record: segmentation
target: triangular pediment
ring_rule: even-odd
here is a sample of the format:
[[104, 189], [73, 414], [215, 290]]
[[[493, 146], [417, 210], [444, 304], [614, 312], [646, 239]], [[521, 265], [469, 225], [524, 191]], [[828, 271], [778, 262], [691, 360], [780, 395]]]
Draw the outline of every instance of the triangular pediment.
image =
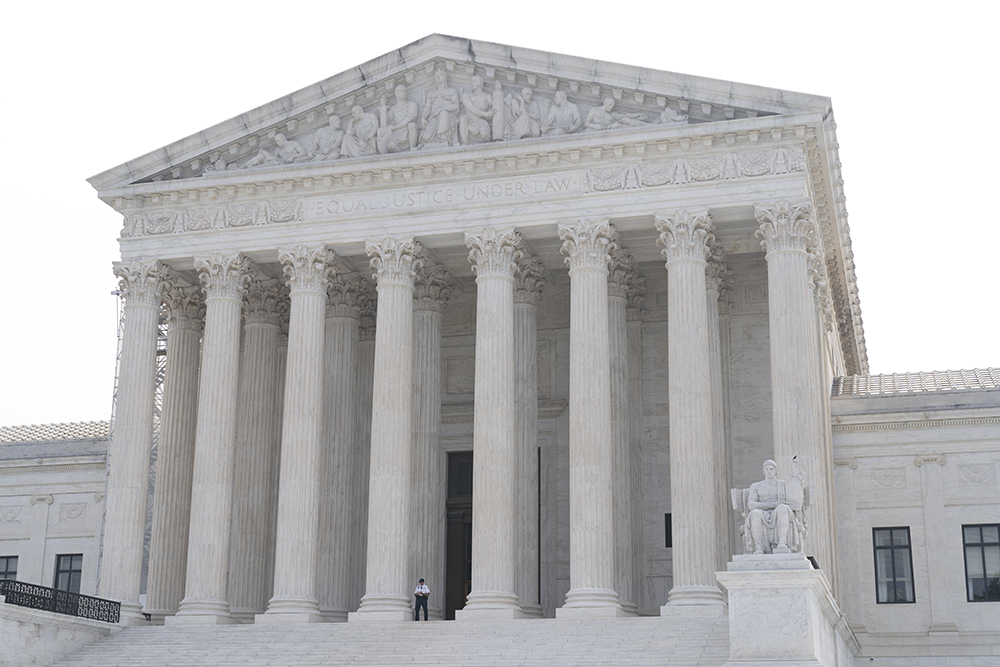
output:
[[[210, 178], [244, 172], [304, 167], [351, 160], [373, 163], [391, 154], [424, 151], [466, 151], [501, 142], [526, 142], [612, 133], [651, 133], [674, 127], [711, 124], [765, 116], [829, 110], [828, 98], [439, 35], [433, 35], [90, 178], [90, 183], [102, 193], [141, 183]], [[467, 110], [470, 105], [481, 111], [478, 120]]]

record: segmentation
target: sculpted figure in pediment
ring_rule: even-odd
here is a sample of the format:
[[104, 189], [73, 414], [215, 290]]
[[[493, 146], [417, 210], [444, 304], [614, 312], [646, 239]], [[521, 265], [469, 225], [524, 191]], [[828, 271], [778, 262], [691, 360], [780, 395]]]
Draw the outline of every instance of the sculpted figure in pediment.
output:
[[577, 105], [569, 101], [565, 92], [560, 90], [556, 92], [554, 102], [542, 127], [542, 134], [549, 135], [559, 135], [577, 132], [583, 124], [583, 120]]
[[622, 113], [614, 112], [615, 100], [610, 97], [604, 99], [602, 106], [591, 109], [585, 122], [585, 127], [590, 130], [599, 130], [616, 129], [628, 126], [638, 126], [646, 124], [643, 115], [639, 113]]
[[538, 101], [532, 99], [532, 90], [528, 88], [523, 88], [520, 94], [514, 96], [509, 99], [508, 120], [509, 138], [513, 140], [532, 137], [541, 137], [541, 125], [542, 113]]
[[226, 171], [230, 168], [227, 164], [224, 158], [220, 157], [216, 160], [206, 165], [202, 173], [203, 176]]
[[493, 103], [493, 96], [484, 91], [482, 78], [475, 75], [472, 79], [472, 90], [462, 96], [462, 102], [465, 112], [459, 119], [459, 133], [462, 144], [490, 142], [493, 137], [493, 128], [491, 122], [497, 113]]
[[379, 109], [379, 120], [380, 126], [377, 132], [377, 144], [378, 152], [383, 154], [407, 151], [417, 146], [419, 109], [417, 103], [406, 100], [406, 90], [404, 86], [400, 85], [394, 89], [396, 103], [388, 108], [385, 96], [381, 98]]
[[340, 117], [334, 114], [329, 117], [328, 126], [319, 128], [313, 138], [311, 146], [312, 161], [316, 162], [330, 160], [339, 158], [343, 139], [345, 135], [341, 122]]
[[446, 73], [440, 69], [435, 72], [435, 88], [425, 94], [421, 123], [423, 128], [420, 137], [420, 147], [439, 144], [451, 146], [457, 143], [457, 115], [460, 109], [458, 95], [455, 89], [448, 87]]
[[675, 124], [687, 124], [688, 120], [688, 115], [680, 113], [680, 112], [669, 107], [665, 107], [661, 113], [658, 120], [658, 124], [670, 125]]
[[263, 149], [253, 158], [243, 166], [244, 170], [258, 166], [267, 166], [284, 165], [303, 161], [308, 158], [308, 154], [299, 142], [287, 139], [284, 135], [279, 133], [274, 136], [275, 148], [273, 152]]
[[344, 157], [357, 157], [375, 155], [377, 150], [376, 140], [378, 128], [378, 117], [373, 113], [366, 113], [360, 105], [354, 105], [351, 110], [351, 118], [349, 122], [342, 141], [340, 155]]

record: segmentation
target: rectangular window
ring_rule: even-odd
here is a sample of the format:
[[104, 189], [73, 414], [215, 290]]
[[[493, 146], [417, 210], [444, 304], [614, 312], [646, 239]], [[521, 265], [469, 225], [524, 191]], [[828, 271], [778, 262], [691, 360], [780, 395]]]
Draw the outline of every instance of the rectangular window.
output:
[[665, 521], [665, 548], [672, 548], [672, 513], [665, 513], [664, 517]]
[[908, 527], [893, 527], [891, 528], [873, 528], [873, 536], [876, 582], [877, 603], [915, 603], [913, 582], [910, 534]]
[[81, 580], [83, 554], [69, 554], [67, 555], [57, 555], [56, 560], [56, 568], [55, 579], [53, 588], [73, 593], [79, 593]]
[[967, 585], [967, 598], [969, 602], [990, 601], [1000, 601], [1000, 524], [987, 524], [983, 525], [963, 525], [963, 539]]
[[18, 556], [0, 556], [0, 580], [15, 580], [17, 575]]

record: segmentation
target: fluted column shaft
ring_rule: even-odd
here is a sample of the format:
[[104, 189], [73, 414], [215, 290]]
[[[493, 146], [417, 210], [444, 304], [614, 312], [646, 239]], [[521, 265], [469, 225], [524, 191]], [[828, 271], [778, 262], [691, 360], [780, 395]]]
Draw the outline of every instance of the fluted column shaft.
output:
[[715, 476], [717, 472], [713, 438], [712, 399], [706, 284], [706, 271], [711, 219], [706, 211], [691, 215], [683, 210], [656, 218], [668, 274], [668, 363], [670, 474], [673, 541], [673, 587], [669, 594], [667, 607], [681, 605], [723, 605], [723, 596], [714, 579], [716, 540]]
[[644, 543], [643, 512], [643, 464], [642, 441], [643, 400], [642, 383], [642, 304], [645, 299], [645, 278], [637, 278], [630, 285], [626, 310], [626, 333], [628, 380], [628, 417], [629, 455], [632, 507], [630, 540], [635, 547], [632, 554], [633, 564], [632, 599], [637, 607], [637, 611], [641, 611], [644, 574], [644, 553], [641, 547]]
[[278, 252], [290, 292], [289, 334], [283, 409], [273, 592], [266, 613], [257, 617], [258, 622], [316, 621], [320, 619], [316, 591], [318, 519], [320, 448], [322, 429], [323, 357], [322, 353], [326, 296], [325, 249], [300, 246]]
[[122, 623], [129, 624], [142, 619], [139, 598], [142, 565], [146, 502], [153, 420], [157, 332], [160, 296], [167, 273], [159, 261], [137, 261], [116, 263], [114, 270], [124, 296], [124, 328], [116, 413], [109, 450], [110, 471], [107, 485], [104, 548], [99, 594], [103, 597], [121, 601]]
[[374, 379], [376, 294], [374, 284], [369, 280], [363, 280], [359, 294], [360, 316], [357, 379], [358, 396], [356, 418], [356, 445], [358, 449], [355, 472], [356, 482], [351, 499], [352, 523], [349, 537], [350, 570], [353, 574], [350, 601], [352, 610], [357, 608], [365, 591], [366, 579], [366, 556], [367, 546], [369, 475], [371, 455], [372, 400]]
[[539, 472], [538, 439], [537, 299], [544, 286], [544, 267], [537, 258], [523, 258], [518, 264], [515, 276], [514, 311], [514, 367], [516, 394], [515, 416], [517, 441], [516, 510], [517, 524], [515, 532], [517, 546], [515, 580], [515, 589], [522, 613], [530, 617], [540, 617], [542, 613], [539, 586]]
[[517, 469], [514, 399], [514, 285], [515, 253], [521, 237], [515, 232], [489, 228], [480, 233], [466, 235], [466, 244], [471, 250], [469, 258], [477, 275], [476, 364], [475, 378], [473, 500], [474, 520], [472, 530], [472, 588], [465, 608], [456, 614], [457, 619], [475, 619], [487, 614], [509, 617], [520, 617], [515, 586], [514, 492]]
[[206, 311], [201, 370], [192, 486], [191, 513], [185, 592], [176, 616], [168, 618], [168, 622], [225, 623], [232, 622], [227, 597], [227, 582], [238, 385], [241, 309], [248, 262], [239, 255], [227, 256], [217, 253], [208, 258], [194, 261], [205, 293]]
[[320, 611], [327, 620], [346, 621], [354, 603], [351, 597], [354, 573], [350, 569], [350, 536], [353, 518], [351, 502], [360, 483], [356, 469], [359, 448], [356, 435], [358, 334], [359, 330], [358, 292], [361, 280], [359, 276], [331, 260], [328, 264], [328, 288], [329, 302], [326, 308], [325, 341], [324, 345], [323, 434], [324, 451], [321, 456], [321, 475], [319, 512], [320, 530], [318, 573], [318, 594]]
[[406, 620], [410, 612], [408, 557], [412, 447], [413, 300], [415, 271], [421, 263], [413, 257], [418, 245], [411, 239], [386, 239], [365, 245], [377, 280], [378, 310], [375, 349], [372, 413], [366, 582], [366, 590], [358, 612], [350, 616], [350, 620]]
[[200, 287], [174, 287], [168, 291], [164, 306], [168, 323], [165, 372], [159, 441], [157, 481], [154, 499], [147, 588], [146, 611], [157, 621], [176, 612], [183, 596], [188, 544], [192, 477], [196, 431], [201, 332], [204, 319], [204, 304]]
[[413, 400], [414, 414], [413, 467], [410, 581], [415, 582], [422, 577], [436, 583], [428, 602], [430, 618], [443, 619], [442, 594], [445, 589], [443, 528], [446, 524], [446, 497], [443, 477], [444, 459], [440, 447], [441, 401], [441, 340], [443, 308], [452, 290], [450, 274], [440, 266], [425, 267], [416, 274], [414, 309], [414, 352]]
[[723, 407], [722, 348], [719, 312], [719, 303], [721, 286], [726, 267], [721, 244], [711, 243], [706, 285], [708, 336], [712, 401], [712, 436], [716, 465], [713, 479], [716, 519], [716, 570], [723, 571], [733, 554], [730, 545], [730, 517], [733, 513], [730, 507], [728, 473]]
[[232, 616], [248, 622], [257, 614], [265, 611], [271, 590], [273, 571], [273, 549], [275, 529], [270, 516], [277, 497], [276, 473], [279, 437], [275, 424], [277, 419], [278, 355], [279, 320], [278, 315], [279, 286], [277, 281], [257, 279], [250, 283], [246, 301], [236, 446], [237, 455], [234, 466], [233, 515], [230, 554], [229, 599]]
[[617, 616], [623, 614], [616, 591], [613, 513], [613, 491], [614, 449], [612, 442], [609, 336], [608, 270], [609, 252], [614, 250], [614, 231], [607, 222], [581, 221], [577, 226], [560, 226], [559, 235], [563, 241], [562, 252], [567, 255], [571, 282], [570, 355], [570, 586], [565, 605], [556, 611], [558, 617], [601, 615]]

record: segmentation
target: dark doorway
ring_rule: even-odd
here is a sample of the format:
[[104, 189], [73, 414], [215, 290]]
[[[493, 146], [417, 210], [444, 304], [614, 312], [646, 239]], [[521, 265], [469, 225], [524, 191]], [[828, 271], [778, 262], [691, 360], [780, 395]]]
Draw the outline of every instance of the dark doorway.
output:
[[471, 588], [472, 562], [472, 500], [473, 452], [454, 452], [448, 454], [448, 465], [447, 530], [445, 618], [452, 621], [455, 617], [455, 611], [464, 608], [467, 596]]

